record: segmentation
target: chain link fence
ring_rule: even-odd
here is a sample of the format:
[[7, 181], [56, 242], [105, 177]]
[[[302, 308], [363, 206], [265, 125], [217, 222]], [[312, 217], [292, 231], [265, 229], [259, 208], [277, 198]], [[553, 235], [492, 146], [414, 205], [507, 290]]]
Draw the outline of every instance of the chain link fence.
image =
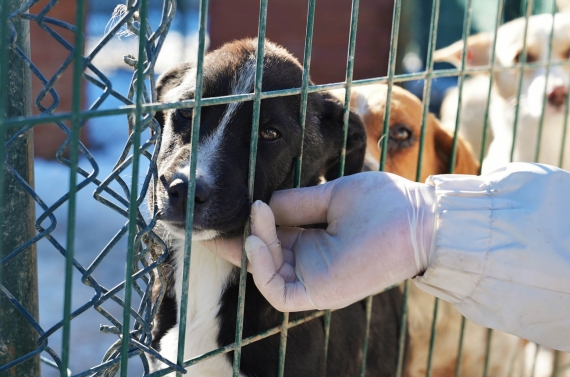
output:
[[[330, 329], [331, 311], [317, 312], [302, 319], [290, 320], [287, 312], [283, 316], [281, 326], [242, 340], [246, 258], [242, 258], [238, 319], [235, 342], [190, 360], [183, 360], [180, 352], [177, 364], [167, 360], [151, 347], [153, 321], [165, 292], [167, 270], [164, 263], [170, 255], [167, 245], [153, 230], [156, 223], [156, 208], [143, 209], [147, 194], [158, 180], [156, 162], [162, 130], [153, 116], [155, 111], [185, 107], [195, 108], [238, 101], [253, 101], [257, 116], [262, 98], [301, 94], [302, 114], [304, 118], [309, 92], [346, 88], [346, 103], [350, 97], [351, 85], [363, 85], [380, 82], [389, 83], [388, 104], [390, 100], [392, 84], [424, 79], [423, 124], [427, 119], [432, 80], [441, 77], [458, 76], [461, 89], [466, 70], [433, 70], [433, 60], [441, 1], [433, 0], [429, 25], [429, 39], [425, 72], [396, 75], [397, 46], [402, 0], [395, 0], [388, 73], [386, 77], [352, 81], [359, 1], [353, 0], [345, 82], [310, 86], [309, 77], [315, 0], [308, 1], [303, 82], [302, 87], [275, 92], [261, 92], [261, 70], [257, 66], [255, 92], [230, 98], [202, 98], [200, 89], [193, 100], [175, 103], [157, 104], [155, 85], [157, 59], [176, 14], [177, 0], [162, 0], [160, 21], [152, 26], [149, 21], [149, 1], [129, 0], [118, 6], [104, 35], [88, 54], [84, 53], [85, 0], [77, 0], [77, 14], [75, 26], [46, 15], [60, 1], [51, 0], [37, 13], [28, 12], [39, 1], [1, 0], [0, 59], [0, 141], [0, 158], [4, 168], [0, 170], [0, 204], [3, 230], [0, 234], [0, 376], [35, 376], [40, 374], [40, 358], [45, 368], [56, 368], [61, 376], [127, 376], [137, 372], [150, 376], [149, 355], [169, 367], [151, 375], [160, 376], [173, 372], [186, 373], [184, 368], [217, 355], [233, 352], [233, 375], [239, 376], [241, 347], [280, 332], [279, 376], [283, 374], [288, 329], [315, 318], [323, 318], [327, 342]], [[56, 154], [56, 160], [68, 169], [67, 180], [60, 184], [71, 189], [49, 205], [35, 189], [31, 153], [32, 139], [31, 130], [46, 123], [56, 124], [67, 137]], [[76, 237], [79, 230], [75, 225], [80, 202], [79, 195], [87, 190], [93, 190], [93, 200], [123, 217], [123, 224], [93, 259], [85, 261], [77, 255]], [[55, 324], [47, 327], [40, 325], [37, 303], [36, 246], [40, 243], [49, 243], [65, 266], [63, 293], [64, 301], [63, 315]], [[79, 140], [79, 132], [90, 119], [123, 116], [125, 130], [129, 130], [128, 139], [109, 174], [103, 177], [95, 155]], [[88, 311], [96, 311], [105, 324], [100, 326], [101, 336], [114, 338], [111, 347], [100, 357], [100, 363], [84, 370], [69, 370], [72, 356], [71, 325]], [[94, 61], [101, 56], [103, 48], [119, 35], [138, 36], [138, 54], [124, 56], [124, 62], [134, 73], [124, 94]], [[58, 71], [48, 76], [30, 58], [28, 35], [30, 23], [35, 23], [68, 52]], [[58, 112], [60, 100], [54, 87], [64, 72], [73, 70], [73, 100], [71, 113]], [[207, 0], [201, 0], [200, 5], [197, 70], [200, 84], [206, 43]], [[97, 277], [105, 262], [114, 258], [121, 263], [127, 261], [124, 275], [116, 285]], [[404, 303], [397, 375], [403, 375], [407, 309]], [[82, 109], [82, 86], [88, 84], [100, 89], [100, 94], [86, 110]], [[66, 211], [67, 230], [64, 241], [53, 233], [58, 225], [57, 211]], [[263, 41], [266, 27], [267, 0], [261, 0], [258, 35]], [[253, 135], [250, 162], [250, 201], [252, 194], [255, 154], [256, 126]], [[78, 277], [86, 293], [80, 305], [71, 301]], [[463, 40], [467, 38], [470, 29], [471, 1], [467, 0]], [[33, 99], [28, 89], [32, 78], [42, 83], [42, 91]], [[431, 373], [432, 351], [436, 335], [433, 325], [427, 361], [427, 376]], [[370, 297], [365, 302], [369, 329], [373, 301]], [[195, 116], [192, 131], [196, 142], [200, 118]], [[55, 333], [61, 333], [61, 348], [53, 346]], [[499, 0], [497, 10], [499, 20], [506, 1]], [[74, 34], [73, 44], [61, 35], [63, 31]], [[32, 104], [41, 112], [41, 116], [30, 116]], [[384, 168], [387, 148], [385, 143], [380, 166]], [[345, 133], [348, 120], [348, 106], [344, 105]], [[194, 143], [192, 158], [194, 173], [197, 147]], [[187, 224], [187, 239], [191, 236], [192, 223]], [[487, 363], [491, 336], [490, 330], [487, 339]], [[436, 299], [433, 318], [435, 324], [438, 308]], [[121, 105], [104, 107], [110, 100]], [[88, 338], [85, 343], [97, 342], [98, 338]], [[258, 54], [263, 54], [263, 45], [259, 44]], [[366, 355], [368, 346], [365, 342], [362, 353]], [[405, 282], [404, 294], [407, 298], [408, 286]], [[366, 361], [364, 357], [362, 370], [364, 376]], [[182, 296], [183, 308], [188, 296]], [[121, 311], [108, 308], [117, 305]], [[184, 271], [188, 270], [189, 256]]]

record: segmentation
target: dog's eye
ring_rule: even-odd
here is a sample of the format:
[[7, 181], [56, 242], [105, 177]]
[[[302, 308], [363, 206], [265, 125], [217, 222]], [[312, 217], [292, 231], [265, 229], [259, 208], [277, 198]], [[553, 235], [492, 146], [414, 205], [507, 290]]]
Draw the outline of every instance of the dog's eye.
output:
[[275, 140], [281, 137], [280, 133], [276, 130], [273, 128], [266, 128], [268, 129], [260, 130], [259, 135], [260, 139], [264, 140], [271, 141]]
[[391, 126], [389, 131], [388, 150], [393, 151], [399, 150], [410, 147], [414, 144], [415, 138], [411, 128], [404, 124], [396, 123]]
[[411, 136], [411, 131], [402, 125], [401, 127], [397, 127], [393, 132], [392, 131], [390, 137], [398, 141], [403, 141], [408, 140]]
[[193, 109], [191, 108], [181, 108], [176, 110], [176, 114], [178, 117], [191, 120], [192, 118], [193, 113]]
[[[537, 61], [538, 60], [536, 56], [533, 54], [527, 51], [526, 58], [526, 62], [528, 63], [532, 63]], [[514, 62], [517, 64], [521, 62], [522, 55], [522, 51], [518, 53], [517, 54], [514, 59]]]

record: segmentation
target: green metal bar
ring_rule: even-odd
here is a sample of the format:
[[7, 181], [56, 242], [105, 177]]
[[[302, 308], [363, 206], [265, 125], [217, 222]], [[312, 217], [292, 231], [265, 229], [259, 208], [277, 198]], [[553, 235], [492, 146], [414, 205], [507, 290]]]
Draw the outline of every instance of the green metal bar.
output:
[[[433, 56], [437, 40], [437, 29], [439, 16], [440, 0], [433, 0], [432, 11], [430, 25], [429, 46], [426, 59], [426, 75], [423, 96], [422, 123], [416, 175], [416, 181], [420, 181], [421, 177], [422, 163], [426, 129], [429, 110], [433, 69]], [[435, 298], [432, 327], [431, 331], [430, 346], [428, 356], [426, 374], [427, 377], [431, 376], [432, 370], [433, 349], [435, 341], [437, 314], [439, 303], [438, 298]]]
[[[267, 0], [260, 0], [260, 7], [258, 29], [258, 40], [256, 62], [256, 72], [255, 76], [252, 126], [250, 142], [250, 152], [248, 176], [248, 197], [250, 206], [253, 202], [255, 173], [257, 151], [259, 120], [261, 103], [262, 83], [264, 59], [264, 49], [267, 15]], [[246, 292], [247, 258], [245, 251], [245, 246], [242, 250], [241, 266], [239, 282], [239, 292], [235, 340], [236, 348], [234, 352], [233, 367], [233, 377], [239, 377], [240, 371], [244, 309], [245, 296]], [[244, 234], [244, 241], [249, 236], [251, 223], [248, 221]]]
[[479, 158], [480, 165], [479, 174], [481, 173], [481, 170], [486, 151], [485, 148], [489, 119], [489, 114], [491, 98], [492, 88], [494, 81], [494, 73], [500, 71], [495, 65], [496, 53], [496, 45], [498, 29], [501, 23], [502, 16], [504, 12], [504, 0], [499, 0], [497, 7], [497, 12], [495, 25], [494, 32], [494, 38], [491, 53], [490, 66], [489, 75], [490, 73], [489, 86], [487, 96], [487, 101], [484, 118], [484, 123], [482, 136], [482, 140]]
[[[310, 0], [308, 5], [307, 20], [303, 67], [303, 71], [301, 91], [301, 100], [300, 117], [299, 121], [302, 129], [302, 135], [300, 149], [300, 154], [296, 160], [294, 183], [295, 187], [300, 187], [301, 182], [303, 150], [305, 133], [306, 117], [308, 94], [308, 88], [310, 81], [310, 66], [312, 51], [312, 45], [314, 25], [314, 19], [316, 0]], [[283, 313], [280, 337], [279, 356], [279, 361], [277, 373], [278, 377], [283, 377], [285, 370], [286, 350], [288, 331], [287, 324], [289, 320], [289, 313]]]
[[550, 32], [548, 50], [548, 55], [546, 71], [546, 76], [544, 91], [542, 107], [541, 114], [539, 122], [539, 127], [537, 137], [537, 141], [535, 149], [535, 154], [534, 161], [538, 162], [539, 159], [540, 147], [542, 136], [543, 125], [544, 123], [546, 106], [548, 102], [548, 95], [547, 91], [548, 83], [548, 78], [550, 73], [551, 67], [552, 50], [554, 33], [555, 20], [556, 8], [556, 4], [553, 5], [551, 14], [552, 18], [552, 24]]
[[75, 232], [77, 180], [79, 133], [82, 126], [82, 120], [80, 115], [82, 94], [83, 55], [84, 37], [83, 33], [84, 27], [85, 0], [79, 0], [77, 3], [76, 16], [76, 30], [74, 44], [74, 66], [72, 88], [73, 92], [72, 105], [72, 116], [70, 151], [70, 169], [69, 192], [68, 221], [66, 253], [65, 278], [63, 320], [62, 351], [62, 359], [60, 373], [61, 377], [66, 377], [69, 364], [69, 353], [71, 329], [71, 316], [72, 294], [74, 247]]
[[[463, 88], [465, 80], [465, 75], [461, 74], [459, 77], [458, 88], [459, 93], [458, 96], [458, 103], [452, 148], [449, 170], [450, 174], [453, 174], [455, 169], [457, 150], [457, 144], [459, 128], [461, 118], [463, 94]], [[465, 5], [463, 32], [462, 38], [464, 46], [467, 46], [467, 39], [469, 35], [471, 27], [472, 11], [472, 0], [466, 0]], [[465, 69], [467, 61], [467, 56], [468, 48], [466, 47], [462, 51], [461, 66], [461, 71]]]
[[352, 0], [351, 20], [349, 38], [349, 43], [345, 81], [345, 99], [343, 117], [344, 126], [343, 127], [343, 141], [339, 166], [339, 175], [341, 178], [344, 174], [344, 170], [346, 154], [346, 147], [348, 132], [348, 125], [350, 110], [350, 101], [354, 66], [354, 62], [356, 39], [358, 19], [359, 4], [359, 0]]
[[[9, 153], [5, 155], [6, 149], [5, 142], [21, 131], [19, 128], [6, 128], [6, 119], [18, 116], [30, 116], [32, 101], [30, 69], [12, 50], [9, 43], [8, 15], [26, 2], [22, 0], [2, 0], [1, 4], [0, 19], [0, 184], [0, 260], [35, 235], [35, 203], [14, 176], [6, 173], [6, 165], [10, 165], [29, 185], [34, 186], [33, 153], [33, 139], [31, 130], [24, 133], [11, 145]], [[39, 322], [36, 248], [34, 244], [20, 253], [1, 269], [0, 282], [23, 306], [35, 320]], [[0, 337], [4, 346], [0, 356], [0, 367], [37, 349], [38, 333], [23, 315], [12, 305], [7, 296], [0, 291]], [[8, 376], [25, 376], [36, 377], [40, 376], [40, 356], [35, 356], [1, 374]], [[29, 22], [20, 18], [11, 20], [17, 36], [15, 45], [30, 57]]]
[[[459, 75], [458, 92], [459, 90], [457, 112], [453, 140], [451, 157], [449, 169], [450, 174], [453, 174], [455, 169], [457, 153], [457, 144], [459, 129], [461, 118], [463, 94], [463, 90], [465, 79], [465, 75]], [[462, 316], [461, 320], [460, 329], [458, 352], [456, 360], [455, 377], [460, 377], [461, 373], [461, 363], [463, 355], [463, 343], [465, 331], [466, 318]], [[464, 46], [467, 46], [467, 39], [470, 33], [472, 16], [472, 0], [466, 0], [464, 18], [463, 33], [462, 38]], [[468, 49], [464, 47], [462, 54], [461, 67], [462, 72], [465, 69], [467, 61], [467, 55]]]
[[371, 319], [373, 302], [373, 296], [367, 296], [365, 303], [366, 322], [365, 331], [365, 339], [363, 347], [362, 356], [362, 362], [361, 366], [360, 377], [366, 377], [366, 368], [368, 348], [369, 344], [370, 328]]
[[[189, 163], [190, 169], [189, 174], [187, 203], [185, 225], [185, 239], [181, 296], [177, 356], [177, 364], [181, 366], [184, 362], [184, 354], [186, 334], [187, 312], [191, 258], [192, 236], [194, 215], [196, 180], [197, 156], [200, 131], [201, 111], [201, 105], [203, 93], [203, 69], [206, 46], [206, 29], [208, 10], [208, 0], [201, 0], [199, 11], [199, 38], [198, 53], [196, 67], [196, 84], [194, 97], [195, 105], [192, 118], [191, 147], [191, 154]], [[180, 377], [181, 373], [177, 372], [175, 376]]]
[[[394, 2], [392, 28], [391, 31], [389, 59], [387, 77], [387, 96], [385, 108], [382, 137], [382, 144], [380, 153], [379, 170], [384, 171], [387, 158], [388, 141], [389, 139], [388, 135], [389, 131], [391, 114], [391, 101], [397, 61], [397, 56], [402, 3], [402, 0], [397, 0]], [[408, 300], [409, 290], [409, 280], [404, 281], [404, 288], [402, 306], [402, 314], [401, 323], [399, 331], [399, 341], [396, 377], [401, 377], [403, 373], [404, 359], [407, 329]], [[367, 320], [367, 326], [369, 325]]]
[[144, 93], [144, 75], [146, 58], [145, 47], [147, 40], [146, 34], [148, 22], [148, 0], [141, 0], [139, 11], [140, 18], [139, 25], [139, 36], [138, 56], [136, 76], [136, 102], [135, 121], [133, 131], [133, 144], [132, 175], [129, 205], [128, 246], [127, 250], [124, 293], [122, 332], [121, 357], [121, 362], [120, 373], [121, 377], [127, 377], [128, 369], [128, 353], [130, 342], [130, 315], [132, 296], [132, 284], [133, 264], [135, 244], [135, 239], [137, 232], [136, 224], [139, 170], [140, 160], [140, 139], [142, 130], [143, 112], [142, 106]]
[[387, 76], [387, 96], [384, 121], [383, 125], [381, 154], [379, 164], [379, 170], [384, 172], [385, 168], [386, 158], [388, 146], [388, 135], [390, 123], [391, 109], [391, 102], [397, 59], [397, 52], [399, 33], [401, 13], [402, 0], [396, 0], [394, 5], [392, 26], [390, 42], [390, 48], [388, 69]]
[[[440, 0], [433, 0], [430, 28], [429, 45], [426, 61], [426, 74], [423, 95], [423, 103], [420, 142], [418, 156], [418, 161], [416, 175], [416, 181], [421, 180], [421, 166], [422, 162], [426, 127], [429, 111], [429, 106], [431, 94], [431, 88], [433, 72], [433, 56], [437, 40], [437, 29], [439, 16]], [[428, 365], [432, 363], [429, 361]]]
[[[73, 115], [69, 111], [56, 114], [22, 117], [15, 117], [8, 119], [4, 123], [6, 127], [12, 127], [63, 121], [72, 119]], [[439, 78], [457, 76], [463, 73], [470, 74], [511, 71], [520, 69], [521, 63], [508, 67], [497, 67], [493, 68], [477, 67], [466, 68], [463, 72], [458, 69], [444, 69], [431, 72], [432, 79]], [[80, 113], [81, 117], [84, 121], [96, 117], [119, 115], [133, 115], [136, 110], [135, 104], [111, 109], [93, 110], [87, 110]], [[192, 109], [195, 105], [194, 99], [175, 102], [165, 103], [151, 103], [142, 105], [143, 112], [153, 112], [183, 107]], [[218, 97], [211, 97], [203, 99], [201, 105], [203, 107], [230, 103], [239, 101], [243, 102], [253, 100], [254, 94], [243, 94]], [[287, 89], [263, 92], [260, 99], [273, 98], [301, 94], [301, 88]], [[394, 76], [393, 83], [402, 83], [426, 78], [427, 72], [420, 72], [403, 74]], [[345, 87], [345, 83], [338, 83], [311, 85], [308, 89], [309, 93], [323, 92], [335, 89], [341, 89]], [[364, 86], [377, 83], [387, 84], [389, 79], [385, 76], [372, 78], [353, 80], [351, 86]], [[529, 69], [540, 68], [547, 64], [546, 63], [529, 63], [524, 66]], [[570, 61], [551, 62], [551, 66], [558, 66], [563, 67], [570, 66]]]
[[435, 343], [436, 335], [436, 323], [439, 304], [439, 299], [435, 297], [434, 303], [433, 318], [431, 330], [429, 349], [427, 366], [426, 377], [430, 377], [432, 374], [432, 369], [433, 351]]
[[488, 372], [490, 357], [491, 342], [493, 333], [492, 329], [487, 329], [486, 351], [484, 362], [483, 377], [487, 377], [488, 376]]
[[302, 159], [303, 155], [304, 139], [305, 135], [306, 115], [308, 95], [309, 91], [308, 91], [310, 80], [310, 67], [312, 52], [312, 46], [316, 0], [310, 0], [308, 5], [307, 20], [303, 67], [303, 72], [301, 92], [301, 100], [300, 119], [299, 121], [302, 129], [301, 150], [300, 154], [296, 161], [295, 179], [294, 181], [295, 187], [299, 187], [301, 182]]
[[460, 330], [460, 334], [458, 347], [458, 351], [456, 361], [455, 377], [460, 377], [461, 373], [461, 363], [463, 355], [463, 346], [464, 336], [465, 330], [466, 318], [462, 316], [461, 321]]
[[406, 343], [407, 327], [408, 309], [409, 287], [409, 279], [404, 282], [403, 302], [402, 307], [402, 317], [399, 332], [398, 358], [397, 363], [396, 377], [402, 377], [403, 373], [404, 363], [404, 356]]
[[[518, 125], [519, 111], [520, 103], [520, 99], [522, 92], [522, 87], [527, 57], [527, 46], [528, 24], [529, 24], [528, 20], [532, 14], [533, 0], [528, 0], [526, 6], [526, 12], [525, 17], [526, 19], [523, 37], [523, 44], [521, 56], [521, 61], [518, 84], [516, 97], [517, 99], [515, 107], [515, 114], [514, 118], [512, 144], [510, 156], [510, 161], [513, 161], [516, 142], [516, 137]], [[491, 90], [491, 85], [488, 89]]]

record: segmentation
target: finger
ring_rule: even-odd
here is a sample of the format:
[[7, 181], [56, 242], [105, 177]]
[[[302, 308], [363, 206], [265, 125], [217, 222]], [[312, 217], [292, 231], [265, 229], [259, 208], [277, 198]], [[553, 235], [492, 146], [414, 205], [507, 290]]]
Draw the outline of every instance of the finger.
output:
[[281, 311], [294, 311], [311, 310], [315, 308], [307, 297], [304, 287], [299, 281], [287, 283], [276, 267], [272, 256], [269, 250], [263, 241], [255, 236], [251, 236], [246, 239], [245, 248], [250, 264], [251, 270], [256, 286], [272, 306]]
[[278, 191], [273, 194], [271, 199], [269, 205], [275, 217], [276, 224], [288, 226], [296, 226], [327, 222], [327, 211], [336, 181], [332, 181], [325, 184], [311, 187]]
[[[200, 241], [200, 243], [212, 252], [236, 266], [239, 267], [241, 266], [241, 258], [243, 243], [243, 237], [235, 237], [230, 239], [216, 239], [204, 241]], [[249, 265], [248, 270], [249, 272]]]
[[274, 217], [272, 212], [268, 205], [259, 200], [254, 202], [251, 209], [251, 217], [252, 221], [251, 234], [258, 237], [267, 247], [273, 257], [276, 269], [279, 269], [283, 264], [283, 257], [281, 248], [281, 244], [277, 236]]

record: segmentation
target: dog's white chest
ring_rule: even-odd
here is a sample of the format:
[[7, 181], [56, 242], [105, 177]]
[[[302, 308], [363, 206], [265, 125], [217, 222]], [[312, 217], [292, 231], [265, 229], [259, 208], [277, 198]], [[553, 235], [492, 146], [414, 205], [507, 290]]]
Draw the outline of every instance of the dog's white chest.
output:
[[[213, 253], [198, 243], [194, 241], [191, 254], [186, 327], [184, 353], [184, 361], [218, 348], [217, 339], [219, 328], [219, 322], [217, 317], [220, 307], [220, 297], [233, 268], [231, 264]], [[193, 377], [223, 377], [232, 375], [232, 367], [225, 354], [188, 367], [186, 376]], [[176, 363], [178, 344], [179, 328], [178, 324], [167, 332], [161, 341], [161, 355]], [[177, 302], [180, 303], [182, 286], [183, 264], [184, 255], [182, 243], [174, 245], [176, 249], [176, 290]], [[180, 313], [180, 306], [177, 311]]]

